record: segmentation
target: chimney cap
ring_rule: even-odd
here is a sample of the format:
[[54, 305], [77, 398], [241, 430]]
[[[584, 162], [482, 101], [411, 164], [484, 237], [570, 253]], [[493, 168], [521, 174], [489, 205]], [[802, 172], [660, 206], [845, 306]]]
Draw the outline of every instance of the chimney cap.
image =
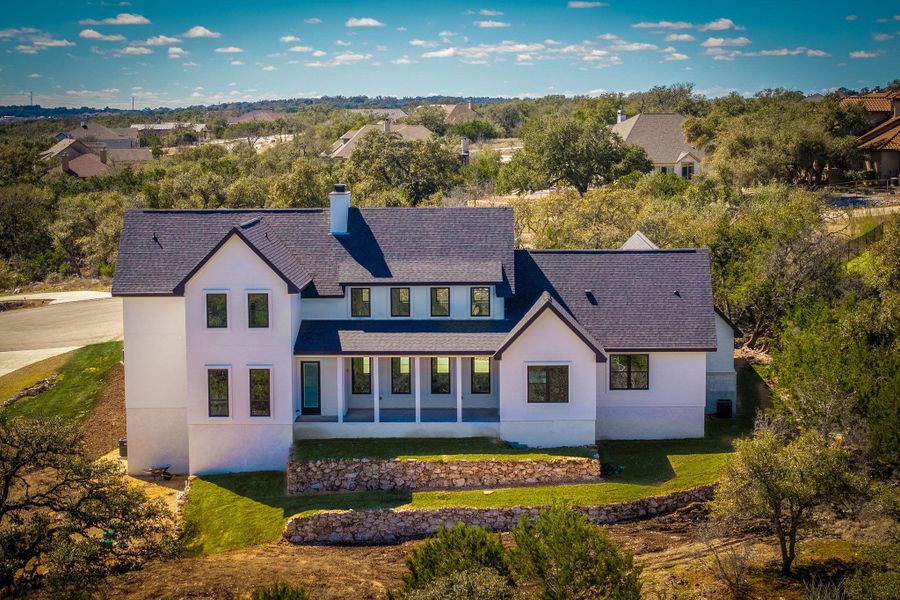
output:
[[346, 193], [346, 184], [334, 184], [334, 189], [332, 190], [336, 193]]

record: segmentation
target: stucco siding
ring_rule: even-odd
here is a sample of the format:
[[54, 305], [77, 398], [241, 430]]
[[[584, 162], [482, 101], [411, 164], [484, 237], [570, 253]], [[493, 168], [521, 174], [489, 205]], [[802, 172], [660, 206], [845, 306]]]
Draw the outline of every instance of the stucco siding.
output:
[[716, 314], [715, 319], [717, 346], [716, 352], [707, 353], [706, 405], [705, 411], [708, 415], [716, 412], [717, 400], [722, 399], [729, 399], [732, 404], [732, 415], [736, 410], [736, 374], [734, 366], [734, 330], [722, 317]]
[[189, 426], [190, 448], [190, 473], [201, 474], [285, 469], [289, 452], [293, 442], [292, 424], [245, 424], [233, 426], [194, 424]]

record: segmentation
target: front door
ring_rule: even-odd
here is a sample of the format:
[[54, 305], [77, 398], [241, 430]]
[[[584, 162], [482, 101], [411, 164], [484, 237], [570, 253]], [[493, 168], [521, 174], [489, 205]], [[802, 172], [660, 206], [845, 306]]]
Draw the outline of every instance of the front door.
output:
[[317, 415], [321, 414], [320, 375], [320, 363], [317, 361], [301, 361], [301, 414], [308, 415]]

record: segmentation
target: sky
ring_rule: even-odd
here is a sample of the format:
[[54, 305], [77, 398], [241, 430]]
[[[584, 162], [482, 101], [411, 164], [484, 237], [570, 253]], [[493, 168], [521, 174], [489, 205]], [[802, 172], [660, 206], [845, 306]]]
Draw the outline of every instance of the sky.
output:
[[658, 85], [692, 81], [698, 91], [714, 97], [734, 91], [748, 95], [765, 88], [784, 87], [810, 93], [882, 85], [900, 74], [900, 6], [887, 2], [852, 3], [832, 1], [666, 2], [653, 0], [448, 2], [429, 0], [414, 2], [193, 0], [67, 1], [18, 0], [7, 2], [0, 16], [0, 105], [29, 103], [29, 91], [42, 106], [84, 106], [130, 108], [133, 96], [137, 108], [330, 95], [407, 96], [429, 95], [535, 97], [550, 94], [580, 95], [642, 90]]

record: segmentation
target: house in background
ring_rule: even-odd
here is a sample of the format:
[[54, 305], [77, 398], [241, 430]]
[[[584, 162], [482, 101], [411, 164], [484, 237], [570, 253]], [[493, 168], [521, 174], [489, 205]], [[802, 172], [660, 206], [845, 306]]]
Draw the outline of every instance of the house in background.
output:
[[175, 122], [159, 122], [147, 124], [132, 124], [129, 128], [139, 133], [137, 135], [151, 133], [160, 134], [175, 131], [190, 131], [195, 135], [198, 142], [204, 142], [208, 137], [208, 129], [205, 123]]
[[851, 96], [846, 96], [839, 101], [842, 106], [861, 105], [866, 113], [866, 118], [871, 125], [877, 125], [882, 123], [892, 117], [900, 115], [900, 90], [873, 92]]
[[241, 123], [252, 122], [262, 123], [269, 122], [274, 122], [283, 117], [284, 114], [269, 110], [254, 110], [238, 116], [227, 118], [227, 125], [232, 125]]
[[348, 159], [359, 141], [367, 134], [373, 131], [382, 131], [387, 134], [396, 134], [406, 142], [425, 140], [430, 138], [434, 135], [430, 130], [421, 125], [395, 124], [389, 118], [377, 124], [368, 124], [358, 129], [348, 131], [332, 144], [328, 154], [332, 158]]
[[841, 101], [842, 106], [860, 105], [864, 108], [871, 127], [860, 134], [858, 147], [865, 155], [865, 170], [877, 179], [888, 179], [900, 176], [900, 90], [895, 90], [844, 97]]
[[135, 167], [148, 163], [153, 159], [152, 154], [149, 148], [109, 148], [103, 144], [92, 141], [83, 142], [77, 139], [65, 137], [49, 149], [41, 154], [41, 158], [47, 162], [58, 163], [52, 171], [63, 173], [81, 178], [87, 178], [109, 174], [113, 170], [118, 168]]
[[352, 208], [345, 186], [336, 186], [327, 209], [249, 210], [134, 210], [126, 212], [112, 294], [123, 298], [125, 377], [129, 470], [134, 473], [154, 464], [170, 464], [175, 472], [204, 473], [284, 468], [293, 439], [331, 438], [491, 436], [532, 447], [592, 444], [597, 439], [665, 439], [703, 436], [711, 352], [725, 364], [732, 360], [733, 333], [717, 326], [706, 249], [515, 250], [511, 208]]
[[442, 104], [436, 105], [443, 109], [446, 114], [445, 119], [447, 123], [459, 123], [467, 121], [478, 120], [484, 117], [474, 109], [473, 101], [469, 101], [465, 103], [449, 104]]
[[140, 146], [137, 133], [129, 128], [110, 128], [96, 122], [82, 120], [79, 126], [67, 132], [60, 133], [53, 137], [58, 141], [69, 139], [77, 140], [88, 145], [104, 146], [108, 149], [125, 149], [136, 148]]
[[641, 146], [646, 152], [654, 168], [654, 172], [671, 173], [689, 179], [702, 171], [702, 162], [706, 153], [687, 142], [683, 129], [684, 116], [676, 113], [641, 113], [629, 118], [620, 109], [617, 116], [617, 123], [611, 126], [611, 130], [616, 133], [627, 143]]

